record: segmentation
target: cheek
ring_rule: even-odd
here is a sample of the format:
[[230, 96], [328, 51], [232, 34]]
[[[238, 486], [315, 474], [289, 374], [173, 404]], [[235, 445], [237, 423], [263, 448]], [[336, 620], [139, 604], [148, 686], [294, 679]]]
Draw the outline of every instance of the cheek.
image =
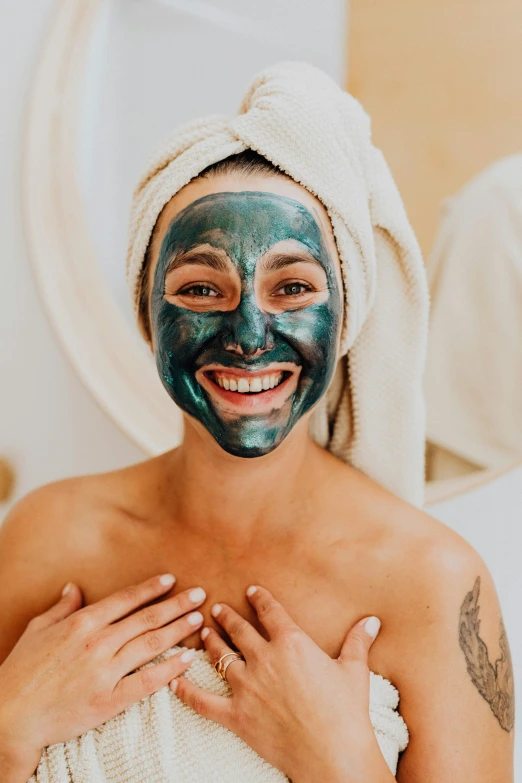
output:
[[222, 315], [214, 313], [195, 313], [168, 303], [164, 302], [158, 312], [154, 324], [155, 341], [159, 352], [164, 360], [180, 365], [190, 363], [206, 343], [215, 338], [221, 327]]
[[323, 368], [336, 362], [337, 344], [340, 325], [340, 318], [336, 308], [331, 307], [329, 303], [324, 303], [311, 306], [299, 311], [287, 312], [276, 316], [277, 329], [311, 366], [310, 370]]

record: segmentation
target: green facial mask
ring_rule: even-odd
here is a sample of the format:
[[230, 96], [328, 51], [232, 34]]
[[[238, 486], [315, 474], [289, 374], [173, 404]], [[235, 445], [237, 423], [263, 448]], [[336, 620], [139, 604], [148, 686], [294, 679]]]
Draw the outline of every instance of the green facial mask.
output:
[[[193, 202], [173, 219], [163, 240], [155, 272], [151, 300], [151, 315], [157, 367], [166, 390], [181, 409], [201, 422], [225, 451], [241, 457], [256, 457], [270, 452], [282, 441], [302, 415], [316, 403], [326, 390], [335, 368], [337, 345], [341, 323], [342, 303], [333, 260], [327, 250], [318, 224], [310, 211], [297, 201], [270, 193], [244, 191], [212, 194]], [[225, 251], [238, 273], [241, 283], [240, 301], [234, 310], [196, 312], [164, 300], [165, 280], [171, 259], [204, 243]], [[277, 243], [285, 240], [294, 240], [317, 260], [326, 274], [328, 293], [325, 301], [275, 314], [263, 311], [255, 299], [254, 281], [258, 259]], [[225, 416], [211, 396], [196, 379], [197, 370], [214, 363], [241, 370], [258, 371], [275, 362], [290, 362], [301, 367], [296, 389], [281, 408], [259, 415]], [[229, 349], [238, 346], [241, 352]]]

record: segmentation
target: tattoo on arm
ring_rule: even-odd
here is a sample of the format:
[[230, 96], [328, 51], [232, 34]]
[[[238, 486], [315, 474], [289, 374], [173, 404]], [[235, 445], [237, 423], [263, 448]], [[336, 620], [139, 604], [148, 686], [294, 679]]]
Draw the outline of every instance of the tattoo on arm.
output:
[[473, 683], [487, 702], [502, 728], [508, 732], [514, 727], [514, 683], [511, 657], [507, 637], [502, 618], [500, 620], [500, 641], [501, 657], [495, 661], [494, 665], [490, 664], [487, 646], [479, 634], [480, 625], [478, 600], [480, 591], [480, 576], [477, 576], [472, 590], [466, 594], [460, 610], [459, 627], [459, 643], [466, 659], [467, 669]]

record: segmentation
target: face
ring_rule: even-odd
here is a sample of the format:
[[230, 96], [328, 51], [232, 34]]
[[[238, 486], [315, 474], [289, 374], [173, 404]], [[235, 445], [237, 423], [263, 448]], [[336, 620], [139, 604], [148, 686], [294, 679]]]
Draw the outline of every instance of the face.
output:
[[155, 358], [160, 377], [170, 396], [184, 412], [200, 422], [226, 452], [242, 457], [258, 457], [273, 450], [325, 392], [335, 369], [342, 315], [341, 284], [333, 239], [328, 233], [329, 223], [315, 199], [294, 183], [274, 180], [265, 181], [273, 190], [213, 190], [227, 183], [207, 183], [207, 194], [198, 196], [198, 188], [185, 193], [162, 214], [161, 243], [151, 285], [151, 319]]

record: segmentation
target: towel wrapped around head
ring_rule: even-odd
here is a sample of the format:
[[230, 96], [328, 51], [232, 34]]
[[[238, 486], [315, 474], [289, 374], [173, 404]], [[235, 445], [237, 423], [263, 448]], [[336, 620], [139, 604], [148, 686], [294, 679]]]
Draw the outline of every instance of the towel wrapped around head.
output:
[[311, 413], [310, 432], [317, 442], [400, 497], [420, 506], [423, 497], [425, 424], [422, 384], [428, 317], [428, 291], [420, 250], [392, 176], [380, 151], [372, 145], [370, 121], [360, 104], [324, 73], [308, 64], [288, 62], [266, 69], [254, 79], [241, 104], [238, 114], [232, 117], [211, 116], [185, 124], [164, 141], [153, 156], [134, 193], [127, 265], [127, 274], [135, 312], [138, 316], [138, 281], [152, 232], [162, 209], [179, 190], [210, 165], [251, 148], [317, 197], [324, 204], [331, 222], [341, 263], [345, 299], [340, 361], [328, 392]]

